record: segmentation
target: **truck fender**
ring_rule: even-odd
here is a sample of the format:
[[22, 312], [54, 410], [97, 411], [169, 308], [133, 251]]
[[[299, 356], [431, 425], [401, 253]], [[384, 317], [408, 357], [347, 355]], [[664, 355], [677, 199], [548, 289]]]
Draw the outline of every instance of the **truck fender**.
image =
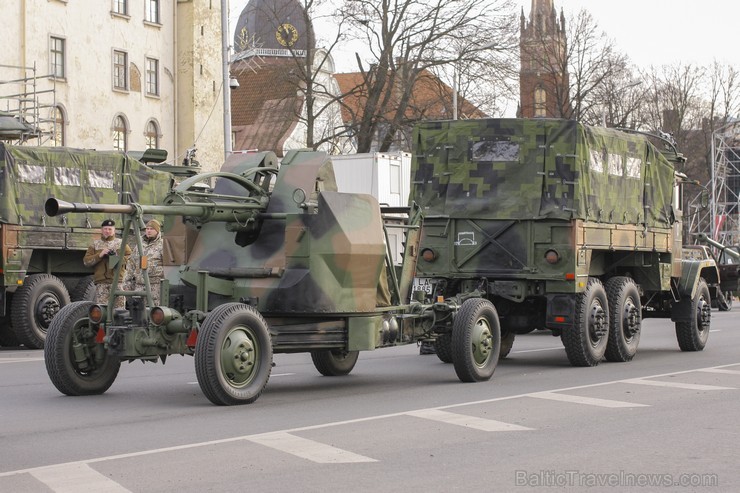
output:
[[719, 283], [719, 271], [713, 259], [704, 259], [702, 260], [682, 260], [682, 267], [681, 276], [678, 281], [678, 295], [683, 296], [694, 297], [700, 278], [704, 278], [709, 284]]

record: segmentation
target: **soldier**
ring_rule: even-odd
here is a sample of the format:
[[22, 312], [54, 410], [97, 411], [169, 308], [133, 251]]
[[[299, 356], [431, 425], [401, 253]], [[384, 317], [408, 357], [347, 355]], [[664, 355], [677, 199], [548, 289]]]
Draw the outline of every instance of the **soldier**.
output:
[[[119, 267], [119, 289], [125, 273], [126, 263], [131, 254], [130, 246], [125, 246], [125, 257], [122, 261], [118, 255], [121, 244], [121, 239], [115, 237], [115, 221], [106, 218], [101, 225], [101, 238], [95, 240], [88, 248], [83, 260], [85, 266], [94, 268], [93, 276], [96, 289], [96, 303], [103, 304], [107, 303], [109, 299], [115, 268]], [[124, 297], [118, 296], [115, 301], [115, 308], [124, 308]]]
[[[153, 219], [146, 223], [145, 233], [142, 237], [143, 257], [146, 257], [146, 264], [154, 306], [159, 305], [160, 299], [160, 287], [163, 276], [162, 258], [163, 244], [162, 238], [160, 233], [161, 229], [160, 223], [157, 220]], [[145, 286], [141, 265], [141, 255], [136, 248], [130, 258], [125, 281], [126, 290], [145, 291]]]

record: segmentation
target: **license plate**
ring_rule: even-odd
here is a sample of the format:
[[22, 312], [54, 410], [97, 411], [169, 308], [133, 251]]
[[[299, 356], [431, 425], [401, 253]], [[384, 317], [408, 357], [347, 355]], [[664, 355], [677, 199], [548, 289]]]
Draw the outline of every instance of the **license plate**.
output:
[[433, 293], [434, 284], [432, 278], [414, 278], [413, 289], [414, 292], [418, 291], [422, 291], [429, 295]]

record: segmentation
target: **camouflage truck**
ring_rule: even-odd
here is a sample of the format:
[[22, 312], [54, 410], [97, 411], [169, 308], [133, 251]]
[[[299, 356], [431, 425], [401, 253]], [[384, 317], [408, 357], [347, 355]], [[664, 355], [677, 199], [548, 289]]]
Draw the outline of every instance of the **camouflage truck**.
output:
[[[707, 282], [718, 282], [717, 266], [711, 259], [691, 260], [682, 258], [682, 224], [681, 197], [684, 178], [675, 169], [684, 159], [670, 142], [638, 134], [555, 119], [487, 119], [420, 123], [413, 132], [412, 200], [420, 205], [425, 216], [413, 296], [419, 300], [449, 299], [453, 297], [480, 297], [493, 303], [500, 319], [503, 357], [510, 351], [516, 335], [543, 328], [560, 337], [572, 366], [595, 366], [605, 357], [610, 361], [630, 361], [638, 348], [643, 317], [671, 317], [681, 351], [703, 350], [709, 333], [711, 306]], [[450, 330], [444, 318], [436, 325], [434, 344], [441, 361], [449, 361]]]
[[173, 187], [173, 175], [143, 164], [160, 162], [166, 158], [166, 151], [153, 150], [136, 154], [138, 159], [120, 152], [61, 148], [13, 146], [0, 143], [0, 245], [2, 252], [0, 303], [0, 345], [14, 345], [21, 343], [29, 348], [42, 348], [51, 318], [64, 306], [75, 300], [90, 299], [94, 292], [90, 270], [82, 265], [82, 257], [90, 242], [99, 235], [100, 224], [108, 215], [93, 212], [62, 218], [51, 218], [44, 214], [44, 202], [50, 196], [76, 201], [123, 203], [135, 202], [158, 203]]
[[[219, 172], [207, 173], [182, 181], [160, 206], [78, 204], [49, 199], [46, 209], [49, 216], [74, 216], [73, 212], [96, 211], [127, 214], [126, 222], [139, 222], [142, 213], [165, 215], [163, 230], [165, 276], [160, 288], [161, 306], [153, 307], [145, 261], [143, 265], [144, 291], [116, 291], [130, 299], [126, 310], [81, 301], [65, 306], [51, 322], [44, 352], [47, 371], [57, 390], [68, 395], [101, 394], [113, 384], [123, 361], [165, 362], [169, 355], [194, 355], [197, 380], [205, 396], [217, 405], [246, 404], [256, 401], [269, 381], [274, 353], [310, 353], [315, 368], [324, 376], [348, 375], [354, 368], [360, 351], [412, 343], [432, 338], [433, 322], [441, 316], [454, 318], [451, 341], [455, 372], [461, 381], [471, 382], [491, 379], [500, 353], [500, 332], [493, 304], [481, 299], [426, 303], [408, 302], [418, 251], [421, 217], [418, 207], [380, 207], [376, 198], [367, 194], [338, 192], [331, 160], [323, 152], [291, 151], [278, 166], [274, 152], [232, 155]], [[386, 217], [396, 226], [401, 213], [405, 218], [406, 240], [402, 265], [396, 267], [387, 238]], [[204, 181], [215, 181], [212, 190], [197, 186]], [[123, 225], [124, 241], [129, 228]]]

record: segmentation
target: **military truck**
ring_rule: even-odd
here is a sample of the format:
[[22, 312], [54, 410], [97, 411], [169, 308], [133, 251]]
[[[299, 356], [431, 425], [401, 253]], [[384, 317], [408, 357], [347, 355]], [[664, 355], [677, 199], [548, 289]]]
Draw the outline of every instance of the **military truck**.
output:
[[[194, 355], [197, 380], [206, 398], [218, 405], [254, 403], [265, 387], [271, 374], [273, 353], [310, 353], [314, 366], [323, 376], [349, 375], [358, 360], [358, 352], [434, 339], [434, 321], [444, 317], [451, 326], [450, 345], [454, 369], [460, 381], [471, 382], [491, 379], [500, 354], [500, 332], [494, 306], [486, 299], [457, 297], [426, 303], [408, 301], [418, 252], [421, 218], [418, 207], [380, 207], [376, 198], [368, 194], [338, 192], [331, 160], [324, 152], [290, 151], [278, 165], [274, 152], [232, 155], [219, 172], [201, 174], [180, 183], [160, 206], [80, 204], [51, 199], [46, 204], [47, 215], [61, 218], [88, 211], [125, 214], [124, 244], [130, 224], [140, 222], [142, 214], [164, 214], [163, 243], [165, 276], [160, 289], [161, 306], [153, 307], [146, 263], [142, 263], [145, 291], [113, 291], [128, 298], [128, 309], [114, 309], [112, 302], [105, 307], [84, 300], [64, 306], [50, 324], [44, 354], [47, 371], [57, 390], [68, 395], [101, 394], [113, 384], [123, 361], [165, 362], [170, 355]], [[387, 238], [384, 215], [395, 224], [403, 214], [407, 233], [402, 265], [396, 267]], [[204, 181], [215, 182], [210, 190], [198, 185]]]
[[[712, 307], [707, 282], [718, 282], [717, 265], [710, 259], [692, 260], [682, 259], [682, 189], [687, 179], [676, 170], [685, 160], [668, 139], [556, 119], [486, 119], [480, 120], [422, 122], [413, 133], [412, 200], [422, 208], [424, 221], [413, 296], [420, 301], [475, 295], [492, 302], [499, 315], [502, 334], [502, 357], [509, 353], [516, 335], [540, 328], [560, 337], [573, 366], [596, 366], [604, 357], [610, 361], [630, 361], [636, 354], [644, 317], [671, 317], [681, 351], [697, 351], [706, 347]], [[441, 321], [434, 332], [442, 334], [433, 341], [440, 359], [448, 362], [450, 338]]]
[[62, 148], [14, 146], [0, 143], [0, 246], [2, 250], [2, 262], [0, 274], [0, 345], [22, 344], [29, 348], [42, 348], [51, 318], [71, 300], [91, 299], [94, 293], [90, 268], [83, 267], [82, 258], [89, 244], [99, 233], [100, 224], [107, 216], [102, 213], [91, 212], [62, 218], [51, 218], [44, 214], [44, 202], [50, 196], [76, 201], [123, 203], [135, 202], [159, 203], [174, 185], [170, 167], [164, 172], [144, 164], [150, 163], [154, 166], [166, 159], [166, 150], [153, 150], [137, 153], [135, 158], [120, 152]]

